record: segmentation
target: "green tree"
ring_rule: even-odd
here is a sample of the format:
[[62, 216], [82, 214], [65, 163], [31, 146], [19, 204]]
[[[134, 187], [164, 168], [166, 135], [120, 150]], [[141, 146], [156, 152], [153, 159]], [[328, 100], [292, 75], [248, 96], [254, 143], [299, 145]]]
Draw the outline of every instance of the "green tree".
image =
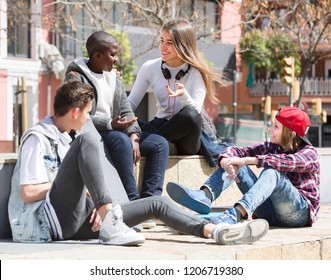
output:
[[108, 32], [114, 36], [118, 40], [120, 48], [120, 50], [118, 54], [118, 60], [116, 63], [115, 68], [121, 73], [122, 79], [124, 84], [132, 84], [134, 80], [133, 72], [135, 68], [135, 65], [131, 55], [131, 48], [128, 36], [125, 32], [123, 32], [115, 30], [109, 30]]
[[253, 30], [246, 32], [240, 41], [241, 56], [243, 61], [247, 64], [253, 64], [257, 75], [266, 79], [269, 79], [264, 75], [269, 72], [277, 75], [280, 71], [281, 67], [281, 61], [284, 57], [293, 56], [296, 62], [295, 67], [295, 74], [298, 75], [301, 69], [297, 46], [295, 41], [284, 34], [268, 31], [264, 32], [260, 30], [253, 29]]
[[252, 28], [265, 28], [274, 32], [287, 36], [296, 43], [302, 63], [300, 93], [299, 104], [302, 96], [304, 83], [312, 66], [320, 59], [331, 55], [331, 49], [330, 45], [331, 35], [331, 0], [276, 0], [272, 1], [260, 0], [246, 0], [242, 5], [244, 17], [249, 20], [244, 24]]
[[261, 32], [257, 30], [253, 30], [253, 31], [245, 33], [242, 37], [240, 41], [240, 51], [242, 59], [246, 64], [254, 64], [257, 75], [261, 75], [264, 72], [270, 70], [270, 63], [271, 50], [268, 49], [267, 44], [267, 39]]

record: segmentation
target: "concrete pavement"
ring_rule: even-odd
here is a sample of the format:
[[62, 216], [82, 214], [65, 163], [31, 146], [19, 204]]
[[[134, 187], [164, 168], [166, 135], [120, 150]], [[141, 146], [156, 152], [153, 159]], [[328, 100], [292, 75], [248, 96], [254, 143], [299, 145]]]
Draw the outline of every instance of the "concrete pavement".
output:
[[186, 235], [179, 235], [174, 233], [162, 224], [152, 229], [142, 231], [147, 240], [143, 245], [136, 247], [106, 246], [98, 244], [98, 240], [53, 242], [48, 244], [24, 244], [14, 243], [10, 240], [0, 240], [0, 260], [24, 259], [37, 260], [82, 260], [331, 260], [331, 205], [322, 205], [319, 219], [313, 227], [309, 228], [290, 229], [280, 228], [271, 228], [265, 237], [253, 244], [249, 245], [241, 245], [225, 246], [219, 245], [210, 239], [203, 239]]

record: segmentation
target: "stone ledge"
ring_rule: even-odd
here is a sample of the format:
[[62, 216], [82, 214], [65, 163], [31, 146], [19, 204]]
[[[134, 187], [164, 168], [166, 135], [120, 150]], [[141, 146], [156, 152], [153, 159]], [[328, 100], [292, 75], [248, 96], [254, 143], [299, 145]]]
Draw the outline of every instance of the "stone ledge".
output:
[[17, 159], [17, 154], [15, 153], [9, 153], [1, 154], [0, 152], [0, 164], [9, 163], [16, 163]]
[[[206, 161], [203, 156], [170, 156], [167, 165], [163, 189], [163, 195], [167, 195], [166, 188], [167, 183], [171, 181], [176, 182], [182, 185], [187, 186], [193, 189], [199, 189], [201, 186], [207, 179], [218, 167], [210, 167]], [[225, 207], [233, 204], [242, 196], [240, 191], [236, 186], [236, 184], [232, 184], [228, 189], [224, 191], [224, 195], [223, 195], [213, 202], [212, 207]], [[137, 165], [135, 169], [135, 173], [139, 188], [141, 187], [143, 178], [143, 171], [145, 164], [145, 158], [142, 158], [140, 164]], [[257, 168], [255, 172], [258, 172]]]

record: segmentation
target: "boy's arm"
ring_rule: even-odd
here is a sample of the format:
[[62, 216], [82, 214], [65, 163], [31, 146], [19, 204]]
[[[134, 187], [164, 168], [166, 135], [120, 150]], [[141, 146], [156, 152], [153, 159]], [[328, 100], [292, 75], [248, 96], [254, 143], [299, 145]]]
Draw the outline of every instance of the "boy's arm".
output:
[[20, 185], [20, 192], [24, 203], [30, 203], [35, 202], [40, 200], [44, 200], [48, 191], [51, 187], [52, 183], [50, 182], [46, 182], [48, 183], [36, 184], [24, 185]]
[[52, 183], [48, 179], [43, 153], [40, 140], [35, 134], [31, 134], [25, 140], [22, 144], [20, 154], [20, 191], [22, 199], [25, 203], [35, 202], [40, 200], [45, 199], [47, 191], [50, 189]]
[[239, 168], [245, 165], [257, 165], [258, 163], [258, 158], [256, 157], [246, 157], [242, 158], [236, 157], [226, 158], [228, 157], [223, 157], [220, 162], [220, 166], [225, 169], [225, 167], [229, 166], [230, 165], [235, 165]]

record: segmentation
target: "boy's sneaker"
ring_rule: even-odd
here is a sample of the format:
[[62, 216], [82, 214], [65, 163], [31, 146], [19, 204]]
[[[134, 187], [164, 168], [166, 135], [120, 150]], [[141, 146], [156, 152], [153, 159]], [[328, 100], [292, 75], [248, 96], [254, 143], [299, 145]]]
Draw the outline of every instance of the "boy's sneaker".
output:
[[269, 225], [267, 221], [262, 219], [258, 219], [254, 220], [238, 223], [234, 224], [223, 223], [219, 223], [214, 229], [212, 233], [213, 239], [220, 244], [224, 245], [245, 244], [250, 244], [257, 241], [263, 237], [267, 232], [269, 228]]
[[131, 246], [140, 244], [144, 243], [145, 239], [143, 235], [139, 234], [134, 230], [126, 225], [123, 221], [123, 213], [120, 205], [115, 205], [112, 209], [108, 211], [102, 223], [99, 235], [99, 243], [107, 245], [122, 245]]
[[211, 200], [206, 196], [204, 191], [200, 190], [192, 190], [173, 182], [169, 182], [166, 187], [167, 192], [170, 197], [176, 202], [179, 204], [184, 206], [198, 213], [205, 214], [207, 214], [211, 212]]

